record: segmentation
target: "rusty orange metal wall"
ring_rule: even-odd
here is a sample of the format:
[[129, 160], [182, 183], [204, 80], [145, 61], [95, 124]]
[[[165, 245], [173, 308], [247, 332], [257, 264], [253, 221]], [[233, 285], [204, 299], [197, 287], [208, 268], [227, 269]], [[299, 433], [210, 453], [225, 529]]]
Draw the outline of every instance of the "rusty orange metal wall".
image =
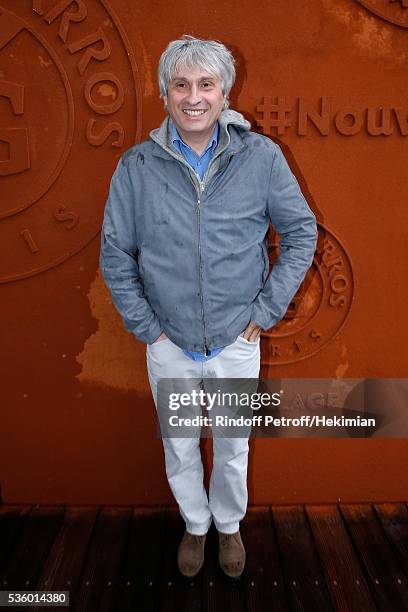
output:
[[[168, 42], [184, 33], [223, 40], [238, 58], [238, 79], [231, 96], [231, 106], [252, 121], [254, 128], [280, 143], [319, 222], [319, 248], [314, 266], [283, 321], [261, 340], [264, 377], [404, 377], [408, 376], [406, 312], [407, 210], [406, 154], [408, 142], [406, 75], [408, 63], [408, 2], [385, 0], [322, 0], [258, 3], [208, 0], [202, 3], [101, 0], [0, 0], [0, 266], [2, 333], [1, 344], [1, 377], [0, 480], [3, 502], [146, 504], [173, 502], [164, 473], [163, 455], [145, 371], [145, 347], [124, 330], [98, 269], [99, 231], [110, 178], [120, 155], [160, 123], [164, 115], [156, 81], [157, 60]], [[250, 503], [280, 503], [407, 499], [407, 439], [365, 439], [252, 439], [249, 478]], [[203, 442], [208, 467], [211, 455], [210, 440]]]

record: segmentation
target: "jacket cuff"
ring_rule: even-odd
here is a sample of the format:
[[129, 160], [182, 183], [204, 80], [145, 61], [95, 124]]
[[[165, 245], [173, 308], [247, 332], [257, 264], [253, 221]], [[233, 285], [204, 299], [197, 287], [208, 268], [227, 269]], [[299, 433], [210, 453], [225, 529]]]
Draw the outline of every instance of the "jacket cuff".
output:
[[133, 328], [132, 332], [138, 339], [146, 344], [153, 344], [159, 337], [163, 331], [162, 327], [158, 318], [156, 314], [152, 320], [147, 330], [142, 333], [138, 333], [138, 328]]
[[279, 321], [275, 317], [271, 316], [268, 312], [257, 303], [254, 303], [252, 309], [251, 316], [251, 320], [257, 324], [261, 329], [265, 331], [269, 329]]

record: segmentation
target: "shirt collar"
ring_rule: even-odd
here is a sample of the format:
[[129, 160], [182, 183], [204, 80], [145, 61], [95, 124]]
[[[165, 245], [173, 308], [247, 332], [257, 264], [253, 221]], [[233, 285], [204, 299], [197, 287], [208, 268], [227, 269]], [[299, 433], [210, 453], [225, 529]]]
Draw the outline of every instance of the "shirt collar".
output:
[[[219, 130], [219, 125], [218, 120], [214, 127], [213, 132], [207, 145], [202, 155], [209, 149], [216, 146], [218, 142]], [[179, 134], [174, 122], [172, 122], [172, 143], [173, 145], [177, 142], [191, 149], [182, 139]]]

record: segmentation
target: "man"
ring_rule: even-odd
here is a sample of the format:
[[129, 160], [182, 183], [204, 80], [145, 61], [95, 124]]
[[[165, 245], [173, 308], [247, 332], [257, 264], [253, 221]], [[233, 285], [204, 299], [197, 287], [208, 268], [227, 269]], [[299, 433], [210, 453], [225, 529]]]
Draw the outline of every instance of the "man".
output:
[[[229, 50], [219, 42], [185, 36], [169, 44], [160, 59], [158, 71], [160, 90], [168, 115], [159, 128], [151, 132], [148, 140], [129, 149], [121, 158], [112, 179], [102, 228], [100, 265], [104, 278], [127, 329], [147, 345], [147, 366], [150, 385], [157, 409], [157, 384], [161, 378], [187, 378], [198, 381], [208, 378], [258, 379], [260, 364], [260, 332], [281, 320], [313, 260], [317, 236], [316, 221], [278, 145], [266, 137], [250, 131], [250, 125], [241, 114], [228, 109], [228, 95], [235, 79], [234, 60]], [[246, 513], [248, 438], [214, 438], [214, 458], [208, 497], [204, 486], [199, 436], [187, 438], [163, 437], [167, 478], [187, 527], [178, 550], [178, 563], [182, 575], [193, 577], [203, 565], [206, 534], [213, 520], [219, 533], [219, 562], [225, 574], [234, 578], [241, 576], [245, 563], [245, 551], [238, 525]], [[270, 219], [280, 237], [279, 257], [269, 274], [268, 231]]]

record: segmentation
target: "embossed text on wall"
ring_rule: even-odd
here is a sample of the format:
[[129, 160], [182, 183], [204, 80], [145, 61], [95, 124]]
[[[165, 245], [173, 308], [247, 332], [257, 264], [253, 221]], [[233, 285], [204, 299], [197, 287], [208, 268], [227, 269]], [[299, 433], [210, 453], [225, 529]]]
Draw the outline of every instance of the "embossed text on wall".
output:
[[33, 0], [32, 4], [0, 0], [0, 180], [2, 197], [0, 203], [0, 281], [5, 282], [30, 276], [56, 265], [78, 251], [100, 231], [103, 210], [110, 178], [120, 155], [140, 137], [141, 99], [134, 56], [119, 21], [105, 1], [91, 0], [59, 1]]
[[404, 108], [397, 106], [393, 107], [381, 105], [364, 108], [352, 107], [333, 109], [333, 104], [328, 96], [321, 96], [318, 102], [314, 104], [302, 97], [293, 102], [285, 96], [265, 96], [262, 102], [256, 106], [256, 111], [259, 116], [256, 121], [265, 135], [284, 135], [288, 129], [300, 136], [306, 136], [311, 133], [327, 136], [334, 132], [347, 136], [352, 136], [362, 132], [372, 136], [389, 136], [393, 135], [408, 136], [408, 107]]

